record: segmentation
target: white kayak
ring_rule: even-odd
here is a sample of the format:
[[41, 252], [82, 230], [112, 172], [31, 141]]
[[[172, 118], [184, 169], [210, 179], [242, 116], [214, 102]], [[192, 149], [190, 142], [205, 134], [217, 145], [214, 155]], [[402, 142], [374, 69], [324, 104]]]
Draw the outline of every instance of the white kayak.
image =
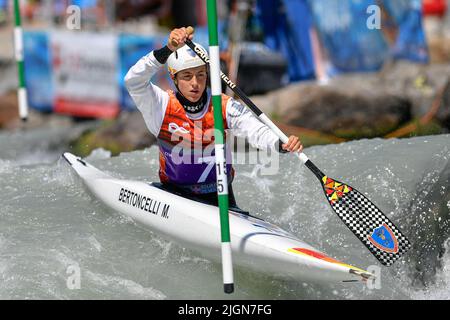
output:
[[[176, 242], [180, 245], [199, 252], [203, 256], [220, 262], [221, 254], [221, 245], [219, 211], [218, 207], [192, 200], [164, 190], [159, 184], [117, 179], [101, 171], [80, 158], [70, 153], [64, 153], [63, 156], [81, 178], [90, 191], [107, 206], [127, 216]], [[336, 260], [315, 249], [279, 227], [258, 218], [231, 209], [229, 218], [233, 263], [259, 271], [276, 276], [289, 277], [304, 281], [325, 282], [346, 282], [365, 281], [373, 277], [371, 273]]]

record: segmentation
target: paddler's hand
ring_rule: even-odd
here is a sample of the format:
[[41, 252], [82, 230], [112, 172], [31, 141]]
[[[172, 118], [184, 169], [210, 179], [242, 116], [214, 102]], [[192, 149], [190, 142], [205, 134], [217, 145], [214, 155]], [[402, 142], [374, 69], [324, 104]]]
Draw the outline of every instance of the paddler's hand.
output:
[[176, 28], [172, 30], [169, 36], [168, 41], [167, 47], [172, 51], [175, 51], [180, 48], [184, 46], [187, 39], [192, 40], [193, 38], [193, 34], [188, 35], [187, 30], [187, 28], [182, 27], [184, 28]]
[[299, 137], [293, 135], [291, 136], [290, 136], [288, 141], [286, 144], [282, 144], [282, 149], [289, 152], [296, 152], [301, 153], [303, 150], [303, 146], [299, 138]]

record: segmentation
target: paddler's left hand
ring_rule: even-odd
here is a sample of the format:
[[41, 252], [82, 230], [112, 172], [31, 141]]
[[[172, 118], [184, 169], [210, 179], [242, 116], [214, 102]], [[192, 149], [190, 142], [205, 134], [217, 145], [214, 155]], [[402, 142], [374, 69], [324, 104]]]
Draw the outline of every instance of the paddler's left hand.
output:
[[287, 143], [282, 145], [283, 150], [290, 152], [296, 152], [301, 153], [303, 150], [303, 146], [298, 136], [291, 135]]

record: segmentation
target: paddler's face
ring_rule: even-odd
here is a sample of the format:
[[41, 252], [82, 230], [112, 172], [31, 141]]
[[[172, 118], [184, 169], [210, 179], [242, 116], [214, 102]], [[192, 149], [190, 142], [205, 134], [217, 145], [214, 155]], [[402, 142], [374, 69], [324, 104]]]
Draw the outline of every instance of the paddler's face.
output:
[[205, 65], [198, 67], [184, 70], [177, 73], [176, 77], [178, 88], [183, 96], [187, 98], [190, 102], [195, 102], [199, 101], [206, 87], [207, 81], [207, 70]]

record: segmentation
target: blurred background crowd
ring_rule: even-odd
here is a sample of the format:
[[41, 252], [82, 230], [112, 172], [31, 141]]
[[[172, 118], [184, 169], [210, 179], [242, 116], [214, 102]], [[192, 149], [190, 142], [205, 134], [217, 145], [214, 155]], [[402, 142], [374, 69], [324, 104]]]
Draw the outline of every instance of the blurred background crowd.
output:
[[[450, 0], [218, 0], [221, 57], [223, 70], [266, 112], [286, 130], [305, 137], [306, 145], [337, 142], [353, 139], [377, 137], [405, 137], [421, 134], [436, 134], [450, 132]], [[118, 134], [111, 127], [127, 128], [128, 121], [142, 121], [134, 115], [135, 107], [123, 85], [123, 76], [138, 59], [150, 51], [164, 45], [171, 28], [190, 25], [195, 27], [195, 41], [208, 46], [206, 1], [200, 0], [20, 0], [25, 42], [25, 74], [29, 104], [33, 112], [29, 126], [48, 123], [51, 115], [66, 115], [77, 121], [81, 119], [109, 119], [99, 127], [109, 132], [113, 141]], [[0, 128], [13, 130], [22, 126], [17, 120], [15, 89], [17, 85], [12, 38], [14, 24], [13, 1], [0, 0]], [[153, 80], [166, 89], [171, 88], [171, 82], [165, 71]], [[137, 142], [129, 143], [125, 149], [151, 144], [151, 138], [142, 138], [145, 129]], [[80, 8], [79, 25], [75, 27], [69, 23], [77, 15], [73, 8]], [[118, 152], [125, 147], [109, 147]], [[133, 122], [130, 127], [146, 126]]]

